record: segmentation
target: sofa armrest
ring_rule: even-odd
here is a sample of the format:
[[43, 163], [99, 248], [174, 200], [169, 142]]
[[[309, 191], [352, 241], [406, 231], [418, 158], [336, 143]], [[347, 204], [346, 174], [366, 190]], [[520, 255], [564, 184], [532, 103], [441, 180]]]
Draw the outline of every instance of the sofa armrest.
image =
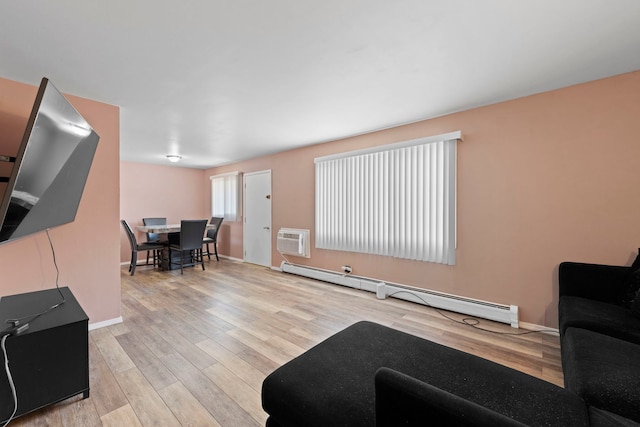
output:
[[520, 427], [525, 425], [513, 419], [465, 399], [445, 391], [407, 375], [385, 367], [378, 369], [375, 375], [375, 407], [376, 427], [417, 426], [432, 425], [463, 426], [506, 426]]
[[620, 295], [628, 284], [628, 279], [632, 271], [631, 267], [569, 262], [562, 262], [559, 267], [559, 296], [574, 296], [597, 300], [609, 303], [615, 303]]

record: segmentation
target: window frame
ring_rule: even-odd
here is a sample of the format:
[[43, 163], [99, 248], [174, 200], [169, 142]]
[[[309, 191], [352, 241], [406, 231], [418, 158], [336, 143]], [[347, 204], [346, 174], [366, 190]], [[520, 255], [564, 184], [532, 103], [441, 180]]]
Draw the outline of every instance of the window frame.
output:
[[[210, 176], [211, 186], [211, 217], [223, 217], [226, 222], [240, 222], [242, 218], [242, 172], [236, 171], [232, 172]], [[222, 195], [217, 193], [222, 190]]]
[[454, 265], [457, 241], [456, 182], [457, 170], [457, 142], [462, 139], [461, 131], [316, 158], [315, 209], [316, 248], [321, 249], [348, 251]]

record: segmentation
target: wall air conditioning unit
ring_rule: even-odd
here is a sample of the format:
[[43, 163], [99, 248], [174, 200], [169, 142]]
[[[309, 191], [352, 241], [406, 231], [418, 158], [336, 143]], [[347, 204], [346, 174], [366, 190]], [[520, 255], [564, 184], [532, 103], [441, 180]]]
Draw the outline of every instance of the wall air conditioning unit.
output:
[[277, 234], [277, 249], [279, 253], [303, 257], [310, 258], [310, 243], [309, 241], [310, 231], [305, 229], [281, 228]]

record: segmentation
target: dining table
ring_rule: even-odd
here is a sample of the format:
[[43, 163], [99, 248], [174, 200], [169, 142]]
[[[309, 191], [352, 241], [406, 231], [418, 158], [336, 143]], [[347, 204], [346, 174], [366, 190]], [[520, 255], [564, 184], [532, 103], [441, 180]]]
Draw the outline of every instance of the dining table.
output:
[[[145, 233], [154, 233], [163, 234], [180, 232], [181, 228], [180, 222], [175, 224], [151, 225], [146, 226], [142, 225], [136, 227], [136, 230]], [[216, 230], [216, 225], [214, 224], [207, 224], [206, 230]]]
[[[180, 233], [181, 227], [181, 223], [177, 223], [173, 224], [151, 225], [140, 225], [136, 227], [136, 230], [144, 233], [148, 233], [167, 234], [167, 245], [165, 249], [160, 252], [160, 259], [159, 266], [161, 270], [168, 270], [172, 269], [172, 264], [170, 258], [170, 252], [168, 248], [168, 243], [179, 243], [179, 238], [176, 233]], [[207, 223], [206, 231], [216, 229], [216, 225]], [[165, 240], [164, 238], [160, 240]]]

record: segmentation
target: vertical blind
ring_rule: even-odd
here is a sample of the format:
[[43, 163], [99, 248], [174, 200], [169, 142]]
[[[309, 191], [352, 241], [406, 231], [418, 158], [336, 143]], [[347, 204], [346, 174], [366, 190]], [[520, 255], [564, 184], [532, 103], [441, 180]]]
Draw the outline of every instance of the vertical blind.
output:
[[212, 216], [219, 217], [223, 217], [225, 221], [238, 221], [240, 217], [240, 213], [241, 207], [240, 202], [241, 198], [240, 196], [242, 173], [238, 172], [233, 172], [225, 174], [210, 177], [211, 183], [211, 200], [212, 204], [211, 208]]
[[461, 136], [460, 131], [447, 134], [315, 159], [316, 189], [315, 197], [316, 207], [316, 248], [357, 252], [455, 265], [456, 224], [456, 145]]

